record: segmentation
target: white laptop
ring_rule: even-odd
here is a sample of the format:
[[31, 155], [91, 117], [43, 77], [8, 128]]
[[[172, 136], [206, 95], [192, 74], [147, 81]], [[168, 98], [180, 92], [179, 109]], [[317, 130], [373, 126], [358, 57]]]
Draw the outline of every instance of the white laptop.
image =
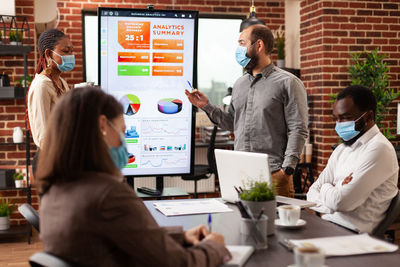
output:
[[234, 202], [239, 200], [238, 194], [234, 188], [234, 186], [243, 188], [244, 183], [251, 180], [271, 182], [271, 177], [268, 160], [268, 154], [247, 152], [227, 150], [215, 149], [215, 155], [222, 199], [228, 202]]

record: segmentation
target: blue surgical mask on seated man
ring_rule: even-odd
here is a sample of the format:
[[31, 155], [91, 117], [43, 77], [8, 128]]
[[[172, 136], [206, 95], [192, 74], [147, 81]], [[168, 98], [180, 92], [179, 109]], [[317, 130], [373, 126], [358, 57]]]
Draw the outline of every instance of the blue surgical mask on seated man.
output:
[[56, 62], [52, 59], [55, 64], [56, 64], [60, 71], [65, 72], [70, 71], [74, 68], [75, 64], [75, 56], [73, 55], [66, 55], [62, 56], [55, 52], [56, 51], [51, 51], [53, 52], [57, 55], [61, 57], [62, 61], [62, 63], [61, 65]]
[[365, 112], [357, 119], [353, 121], [337, 122], [336, 123], [335, 129], [337, 133], [344, 141], [348, 141], [360, 134], [360, 131], [355, 130], [355, 123], [362, 117], [367, 113]]
[[250, 61], [251, 59], [246, 56], [247, 51], [247, 47], [243, 46], [238, 46], [235, 53], [236, 59], [236, 60], [242, 67], [246, 67], [246, 66]]
[[126, 165], [128, 162], [128, 152], [126, 147], [125, 136], [124, 134], [118, 131], [110, 121], [109, 122], [109, 123], [114, 130], [119, 133], [120, 137], [121, 145], [118, 147], [110, 147], [109, 150], [110, 155], [114, 163], [119, 170], [123, 169]]

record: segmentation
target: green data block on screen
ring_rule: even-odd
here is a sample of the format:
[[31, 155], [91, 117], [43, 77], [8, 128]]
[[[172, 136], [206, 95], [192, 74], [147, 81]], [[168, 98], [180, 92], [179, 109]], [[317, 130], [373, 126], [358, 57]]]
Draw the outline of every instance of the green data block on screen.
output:
[[138, 139], [126, 139], [126, 141], [125, 139], [126, 143], [138, 143]]
[[126, 165], [125, 168], [136, 168], [139, 166], [136, 164], [128, 164], [130, 165]]
[[118, 76], [149, 76], [150, 74], [150, 66], [145, 66], [141, 65], [139, 66], [123, 65], [119, 65], [118, 68]]

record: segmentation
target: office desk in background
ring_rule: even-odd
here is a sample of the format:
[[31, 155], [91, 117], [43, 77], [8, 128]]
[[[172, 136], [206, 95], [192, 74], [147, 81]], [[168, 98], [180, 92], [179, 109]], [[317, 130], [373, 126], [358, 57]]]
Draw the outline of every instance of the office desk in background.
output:
[[[247, 267], [260, 266], [285, 267], [294, 263], [293, 253], [288, 250], [278, 243], [278, 240], [289, 239], [299, 239], [323, 237], [346, 235], [352, 235], [354, 233], [332, 223], [323, 220], [315, 215], [302, 211], [301, 218], [307, 221], [307, 225], [301, 229], [293, 230], [275, 229], [275, 235], [268, 237], [268, 250], [256, 251], [250, 258], [245, 266]], [[326, 265], [330, 267], [358, 267], [380, 266], [391, 267], [400, 266], [400, 254], [396, 253], [388, 253], [341, 257], [331, 257], [326, 259]], [[212, 215], [212, 230], [224, 234], [226, 245], [240, 245], [240, 234], [239, 230], [240, 224], [240, 214], [235, 205], [228, 205], [234, 212], [215, 214]], [[167, 217], [155, 209], [153, 205], [154, 201], [144, 201], [146, 206], [160, 226], [168, 226], [181, 225], [186, 230], [201, 224], [207, 225], [208, 214], [184, 216], [179, 216]]]

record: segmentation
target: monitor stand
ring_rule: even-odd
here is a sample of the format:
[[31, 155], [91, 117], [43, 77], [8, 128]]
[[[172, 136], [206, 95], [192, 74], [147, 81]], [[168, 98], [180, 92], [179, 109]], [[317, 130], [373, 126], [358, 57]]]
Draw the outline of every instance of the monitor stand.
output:
[[[145, 198], [155, 198], [159, 199], [171, 197], [181, 197], [188, 196], [190, 195], [181, 189], [182, 188], [176, 187], [164, 187], [164, 177], [162, 176], [156, 176], [156, 189], [160, 191], [162, 195], [156, 196], [154, 196], [146, 194], [141, 193], [136, 190], [135, 191], [138, 197]], [[126, 176], [127, 181], [129, 185], [133, 188], [134, 188], [134, 176]]]

